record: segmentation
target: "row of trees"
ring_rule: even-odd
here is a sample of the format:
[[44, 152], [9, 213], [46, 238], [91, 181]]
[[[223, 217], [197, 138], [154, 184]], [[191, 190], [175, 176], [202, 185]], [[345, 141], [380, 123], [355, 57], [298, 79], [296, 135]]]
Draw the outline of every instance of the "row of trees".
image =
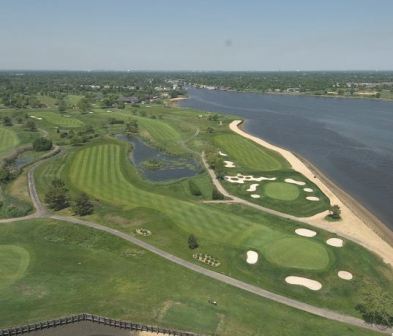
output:
[[57, 178], [52, 181], [48, 190], [45, 196], [45, 202], [50, 209], [57, 211], [67, 208], [71, 205], [74, 214], [82, 216], [88, 215], [93, 213], [94, 209], [94, 205], [89, 198], [86, 193], [79, 193], [74, 197], [70, 197], [69, 191], [64, 182], [61, 179]]

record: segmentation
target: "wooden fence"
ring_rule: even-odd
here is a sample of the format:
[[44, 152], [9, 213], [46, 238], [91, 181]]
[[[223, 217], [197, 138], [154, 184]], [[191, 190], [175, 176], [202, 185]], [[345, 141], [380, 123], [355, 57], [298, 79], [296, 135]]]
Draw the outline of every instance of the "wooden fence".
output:
[[84, 313], [82, 314], [74, 315], [57, 319], [25, 325], [4, 329], [0, 329], [0, 336], [4, 336], [19, 335], [41, 330], [77, 323], [84, 321], [88, 321], [93, 323], [106, 325], [115, 328], [139, 331], [144, 331], [164, 334], [176, 336], [198, 336], [197, 334], [170, 329], [123, 321], [113, 319], [91, 314]]

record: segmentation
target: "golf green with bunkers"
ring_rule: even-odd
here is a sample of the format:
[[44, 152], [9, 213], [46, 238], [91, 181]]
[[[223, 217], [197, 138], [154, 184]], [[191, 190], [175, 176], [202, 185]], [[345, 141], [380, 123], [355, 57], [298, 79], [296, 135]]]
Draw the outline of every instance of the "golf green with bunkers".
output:
[[42, 118], [49, 123], [56, 125], [60, 127], [69, 128], [76, 128], [81, 127], [85, 124], [80, 120], [69, 116], [62, 115], [58, 113], [46, 111], [42, 111], [44, 112], [35, 112], [33, 115], [36, 117]]

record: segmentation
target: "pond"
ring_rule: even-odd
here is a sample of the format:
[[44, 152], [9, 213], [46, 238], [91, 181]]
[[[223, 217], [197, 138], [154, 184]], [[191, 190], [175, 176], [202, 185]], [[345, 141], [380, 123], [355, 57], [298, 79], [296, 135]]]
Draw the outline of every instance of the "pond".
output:
[[191, 156], [177, 156], [166, 153], [148, 144], [138, 137], [131, 137], [124, 135], [119, 135], [116, 137], [120, 140], [125, 141], [133, 145], [133, 149], [130, 155], [131, 162], [136, 166], [138, 170], [146, 179], [157, 182], [162, 182], [195, 176], [202, 171], [202, 168], [198, 161]]

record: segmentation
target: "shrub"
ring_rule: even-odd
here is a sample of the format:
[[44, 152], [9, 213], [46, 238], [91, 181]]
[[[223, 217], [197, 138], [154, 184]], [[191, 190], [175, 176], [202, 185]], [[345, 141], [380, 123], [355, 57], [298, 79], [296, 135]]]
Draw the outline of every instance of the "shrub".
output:
[[218, 191], [216, 187], [213, 187], [212, 192], [212, 199], [215, 200], [223, 200], [224, 198], [224, 196]]
[[49, 139], [41, 137], [42, 138], [37, 138], [33, 143], [33, 149], [38, 152], [41, 151], [46, 151], [51, 149], [52, 147], [52, 141]]
[[83, 216], [88, 215], [93, 213], [94, 209], [94, 207], [87, 194], [83, 193], [81, 193], [74, 199], [72, 207], [73, 210], [76, 215]]
[[189, 188], [192, 195], [197, 196], [201, 196], [202, 194], [201, 190], [200, 189], [196, 183], [194, 181], [190, 180], [189, 183]]
[[197, 241], [197, 238], [192, 234], [191, 234], [188, 239], [188, 245], [190, 249], [195, 249], [199, 247], [199, 245]]

